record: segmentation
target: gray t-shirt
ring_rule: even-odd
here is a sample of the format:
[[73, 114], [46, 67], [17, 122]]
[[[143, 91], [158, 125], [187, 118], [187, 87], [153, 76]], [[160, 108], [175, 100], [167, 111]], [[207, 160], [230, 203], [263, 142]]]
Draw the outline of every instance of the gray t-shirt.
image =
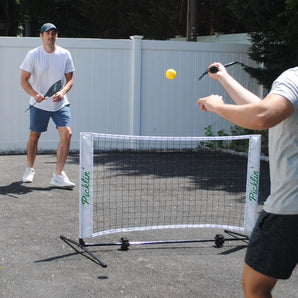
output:
[[269, 150], [270, 166], [271, 192], [265, 203], [264, 208], [266, 212], [278, 214], [298, 214], [298, 67], [295, 67], [288, 70], [281, 74], [274, 82], [271, 90], [269, 94], [277, 94], [282, 96], [289, 100], [293, 104], [295, 111], [292, 115], [277, 125], [269, 129]]

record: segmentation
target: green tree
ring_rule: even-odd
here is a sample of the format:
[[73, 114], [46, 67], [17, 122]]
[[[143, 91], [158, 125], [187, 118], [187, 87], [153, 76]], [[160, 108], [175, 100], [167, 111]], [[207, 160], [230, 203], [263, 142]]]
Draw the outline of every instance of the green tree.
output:
[[[145, 39], [167, 39], [179, 35], [186, 36], [186, 30], [187, 0], [162, 0], [158, 1], [154, 0], [141, 1], [137, 0], [28, 0], [19, 0], [22, 17], [21, 22], [24, 27], [31, 28], [29, 36], [37, 36], [41, 25], [46, 22], [52, 22], [56, 24], [59, 30], [59, 36], [64, 37], [107, 38], [128, 38], [132, 35], [143, 35]], [[197, 15], [199, 35], [208, 35], [217, 32], [231, 33], [236, 32], [243, 32], [243, 25], [236, 20], [227, 6], [229, 0], [203, 0], [198, 3]]]
[[16, 36], [19, 30], [18, 26], [19, 24], [19, 1], [17, 0], [0, 0], [0, 35], [9, 36]]
[[270, 88], [274, 79], [282, 72], [287, 69], [298, 65], [298, 28], [297, 24], [298, 20], [298, 0], [249, 0], [245, 1], [239, 0], [230, 0], [229, 6], [235, 15], [245, 26], [251, 37], [252, 45], [249, 51], [249, 55], [251, 59], [259, 63], [260, 67], [256, 68], [247, 68], [246, 70], [264, 86], [268, 89]]
[[198, 6], [197, 18], [198, 34], [201, 35], [212, 35], [216, 33], [228, 33], [245, 32], [245, 28], [243, 24], [234, 16], [232, 12], [229, 8], [229, 0], [201, 0]]
[[74, 37], [77, 30], [81, 31], [86, 20], [84, 20], [80, 14], [80, 0], [42, 0], [44, 1], [36, 0], [20, 0], [20, 6], [21, 16], [20, 21], [23, 27], [27, 27], [28, 30], [26, 30], [30, 36], [38, 36], [40, 28], [43, 23], [50, 22], [54, 23], [60, 31], [58, 36], [65, 37]]
[[174, 36], [181, 31], [179, 17], [180, 1], [170, 1], [162, 0], [157, 2], [155, 1], [118, 0], [105, 1], [87, 0], [80, 0], [80, 13], [83, 18], [88, 20], [86, 24], [88, 28], [86, 28], [85, 33], [90, 37], [113, 38], [127, 38], [131, 35], [142, 35], [148, 39], [163, 39]]

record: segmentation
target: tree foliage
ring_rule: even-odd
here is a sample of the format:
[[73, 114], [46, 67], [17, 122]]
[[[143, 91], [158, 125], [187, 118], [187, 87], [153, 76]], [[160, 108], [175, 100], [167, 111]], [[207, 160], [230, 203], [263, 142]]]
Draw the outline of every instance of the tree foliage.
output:
[[212, 35], [216, 33], [229, 33], [244, 32], [245, 28], [243, 24], [234, 16], [232, 12], [229, 8], [229, 0], [200, 0], [198, 6], [197, 18], [198, 34], [201, 35]]
[[[23, 26], [31, 26], [31, 35], [36, 37], [43, 22], [54, 22], [60, 30], [59, 35], [65, 37], [106, 38], [128, 38], [132, 35], [142, 35], [146, 39], [166, 39], [180, 35], [185, 36], [186, 32], [187, 0], [149, 0], [145, 1], [133, 0], [23, 0], [19, 0]], [[197, 13], [198, 33], [201, 35], [208, 35], [217, 32], [229, 33], [238, 32], [243, 32], [243, 25], [236, 20], [227, 6], [229, 0], [202, 0], [198, 2]]]
[[11, 36], [15, 36], [18, 32], [19, 12], [19, 8], [18, 1], [14, 0], [0, 0], [0, 35]]
[[298, 0], [249, 0], [245, 1], [235, 0], [230, 0], [230, 7], [239, 20], [245, 24], [247, 30], [250, 34], [252, 42], [252, 46], [249, 51], [250, 58], [259, 63], [260, 67], [256, 68], [248, 68], [247, 71], [269, 90], [273, 81], [280, 73], [287, 69], [298, 65], [298, 28], [297, 24], [298, 20]]
[[180, 5], [180, 1], [169, 1], [165, 0], [155, 1], [116, 0], [107, 1], [85, 0], [79, 0], [80, 4], [80, 15], [86, 20], [84, 36], [107, 38], [127, 38], [132, 35], [142, 35], [148, 39], [165, 39], [169, 37], [173, 37], [183, 29], [185, 22], [185, 18], [179, 21]]
[[20, 23], [26, 28], [30, 28], [28, 35], [32, 36], [38, 36], [40, 28], [43, 23], [50, 22], [54, 23], [60, 31], [59, 34], [61, 36], [67, 36], [72, 37], [72, 32], [76, 32], [76, 26], [84, 22], [80, 15], [80, 8], [78, 0], [19, 0], [20, 4]]

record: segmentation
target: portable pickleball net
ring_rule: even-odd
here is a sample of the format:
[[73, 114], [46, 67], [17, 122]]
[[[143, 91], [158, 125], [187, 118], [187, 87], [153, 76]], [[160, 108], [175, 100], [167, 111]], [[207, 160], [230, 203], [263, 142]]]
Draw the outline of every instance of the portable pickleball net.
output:
[[[255, 223], [257, 214], [260, 164], [261, 135], [253, 135], [204, 137], [167, 137], [120, 135], [84, 132], [80, 133], [80, 187], [79, 236], [77, 241], [61, 235], [60, 238], [72, 247], [79, 247], [99, 264], [104, 267], [108, 266], [87, 247], [115, 245], [126, 251], [131, 245], [170, 244], [215, 241], [215, 246], [221, 247], [226, 240], [247, 241]], [[158, 231], [165, 230], [198, 229], [203, 228], [221, 229], [232, 238], [226, 238], [221, 234], [217, 234], [211, 239], [150, 239], [142, 241], [128, 239], [127, 233], [135, 238], [147, 231], [151, 231], [151, 235]], [[105, 242], [101, 241], [107, 234], [116, 240]]]

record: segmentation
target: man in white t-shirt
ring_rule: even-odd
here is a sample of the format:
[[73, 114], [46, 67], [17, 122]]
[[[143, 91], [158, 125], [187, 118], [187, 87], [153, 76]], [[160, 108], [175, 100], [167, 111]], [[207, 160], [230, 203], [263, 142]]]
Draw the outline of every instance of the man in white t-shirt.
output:
[[[28, 166], [24, 173], [22, 181], [26, 183], [33, 182], [35, 173], [34, 168], [34, 164], [38, 149], [38, 143], [41, 133], [47, 130], [49, 119], [52, 118], [59, 132], [60, 138], [57, 150], [57, 160], [56, 169], [50, 183], [53, 186], [64, 188], [73, 188], [75, 184], [71, 182], [64, 171], [64, 167], [69, 150], [72, 133], [71, 126], [71, 116], [68, 99], [66, 93], [70, 90], [73, 85], [73, 79], [74, 65], [69, 51], [56, 45], [56, 40], [58, 35], [58, 31], [55, 25], [50, 23], [46, 23], [41, 27], [40, 34], [42, 41], [42, 45], [29, 51], [20, 67], [21, 71], [21, 85], [26, 92], [31, 96], [30, 101], [30, 134], [27, 146], [27, 162]], [[61, 88], [59, 87], [51, 97], [45, 96], [48, 90], [54, 83], [60, 81]]]
[[271, 293], [278, 279], [289, 279], [298, 261], [298, 137], [298, 67], [291, 68], [282, 73], [274, 82], [268, 95], [262, 100], [246, 89], [230, 76], [222, 64], [214, 63], [209, 68], [213, 66], [218, 67], [218, 72], [214, 73], [208, 72], [210, 77], [222, 85], [236, 105], [224, 103], [222, 96], [214, 95], [199, 99], [198, 103], [203, 111], [208, 111], [219, 115], [229, 121], [244, 128], [260, 130], [269, 128], [269, 153], [271, 188], [270, 195], [265, 202], [263, 210], [258, 219], [250, 238], [246, 254], [242, 280], [245, 297], [272, 297]]

